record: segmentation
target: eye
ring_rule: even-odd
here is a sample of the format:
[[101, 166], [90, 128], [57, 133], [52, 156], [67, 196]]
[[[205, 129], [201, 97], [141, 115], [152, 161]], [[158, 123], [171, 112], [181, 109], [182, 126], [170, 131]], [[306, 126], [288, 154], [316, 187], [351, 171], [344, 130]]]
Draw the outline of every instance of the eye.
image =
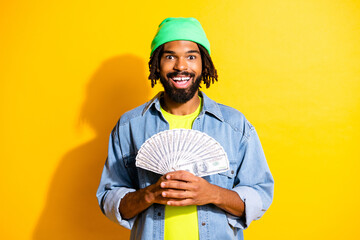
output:
[[197, 56], [192, 55], [188, 56], [189, 61], [190, 60], [193, 60], [197, 58], [195, 57]]
[[168, 60], [174, 59], [174, 56], [170, 55], [166, 55], [165, 58], [166, 59], [170, 59]]

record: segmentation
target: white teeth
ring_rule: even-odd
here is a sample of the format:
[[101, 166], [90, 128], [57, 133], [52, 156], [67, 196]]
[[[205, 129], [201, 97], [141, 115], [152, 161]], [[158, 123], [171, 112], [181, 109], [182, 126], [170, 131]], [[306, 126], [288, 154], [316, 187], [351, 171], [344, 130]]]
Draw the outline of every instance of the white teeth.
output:
[[190, 77], [174, 77], [173, 80], [176, 81], [186, 81], [190, 80]]

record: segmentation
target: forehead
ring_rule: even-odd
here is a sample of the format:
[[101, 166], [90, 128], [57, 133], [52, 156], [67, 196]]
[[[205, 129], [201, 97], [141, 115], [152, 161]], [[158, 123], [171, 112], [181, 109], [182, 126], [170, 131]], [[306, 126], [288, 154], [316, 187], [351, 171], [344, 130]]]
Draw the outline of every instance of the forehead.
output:
[[183, 40], [176, 40], [178, 41], [173, 41], [165, 43], [164, 46], [164, 51], [170, 51], [178, 53], [184, 52], [195, 51], [199, 51], [198, 45], [195, 42]]

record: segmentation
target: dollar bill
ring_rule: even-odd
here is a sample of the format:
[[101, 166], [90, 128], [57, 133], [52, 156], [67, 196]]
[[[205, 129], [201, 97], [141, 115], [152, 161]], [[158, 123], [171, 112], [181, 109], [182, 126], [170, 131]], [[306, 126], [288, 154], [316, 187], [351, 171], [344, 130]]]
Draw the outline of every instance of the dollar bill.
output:
[[174, 170], [184, 170], [190, 172], [195, 175], [201, 177], [219, 173], [229, 170], [229, 168], [228, 161], [224, 161], [224, 156], [220, 156], [218, 157], [206, 160], [198, 161], [194, 161], [180, 164], [174, 167]]

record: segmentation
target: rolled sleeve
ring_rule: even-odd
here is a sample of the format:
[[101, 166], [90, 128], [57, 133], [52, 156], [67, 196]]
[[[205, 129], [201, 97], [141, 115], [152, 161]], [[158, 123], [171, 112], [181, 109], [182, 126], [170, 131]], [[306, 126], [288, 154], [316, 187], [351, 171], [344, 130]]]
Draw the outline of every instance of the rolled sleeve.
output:
[[119, 209], [120, 203], [122, 199], [127, 193], [136, 191], [136, 186], [134, 186], [132, 179], [125, 165], [123, 156], [120, 145], [119, 130], [119, 124], [117, 124], [110, 135], [108, 153], [108, 157], [103, 169], [103, 171], [100, 182], [97, 192], [97, 196], [100, 207], [105, 216], [111, 220], [117, 223], [126, 228], [131, 229], [134, 224], [135, 218], [129, 219], [123, 219], [120, 214]]
[[135, 189], [123, 188], [120, 188], [109, 191], [105, 198], [103, 207], [105, 215], [111, 220], [117, 223], [126, 228], [131, 229], [133, 225], [136, 218], [136, 217], [126, 220], [122, 218], [120, 213], [119, 210], [120, 203], [122, 199], [127, 193], [136, 191]]
[[228, 220], [230, 225], [237, 228], [246, 229], [253, 220], [258, 220], [263, 215], [264, 211], [262, 210], [262, 206], [263, 204], [260, 195], [253, 189], [249, 187], [244, 186], [240, 186], [233, 189], [232, 190], [236, 192], [245, 204], [245, 211], [244, 218], [242, 218], [236, 217], [230, 214], [227, 214]]
[[267, 163], [260, 141], [256, 132], [250, 123], [247, 122], [247, 128], [240, 148], [240, 152], [239, 156], [242, 156], [242, 161], [235, 178], [236, 184], [232, 190], [236, 192], [245, 204], [245, 208], [244, 217], [241, 218], [228, 214], [228, 220], [230, 225], [243, 229], [247, 228], [252, 221], [260, 219], [271, 204], [273, 196], [274, 181]]

